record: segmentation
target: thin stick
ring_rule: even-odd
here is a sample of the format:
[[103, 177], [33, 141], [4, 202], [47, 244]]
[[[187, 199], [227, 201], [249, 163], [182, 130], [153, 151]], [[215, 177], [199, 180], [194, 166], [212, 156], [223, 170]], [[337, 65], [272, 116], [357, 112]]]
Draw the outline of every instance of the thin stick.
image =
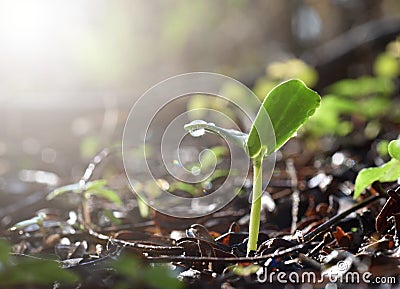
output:
[[312, 231], [304, 235], [303, 240], [304, 238], [304, 242], [306, 242], [310, 241], [320, 234], [324, 232], [330, 227], [338, 222], [344, 218], [348, 215], [358, 210], [383, 197], [385, 197], [380, 195], [376, 195], [374, 196], [368, 197], [368, 198], [350, 208], [335, 216], [330, 219], [324, 223], [322, 224]]
[[185, 262], [189, 261], [212, 262], [225, 262], [240, 263], [251, 262], [262, 261], [271, 258], [279, 257], [284, 255], [289, 254], [304, 248], [304, 244], [300, 244], [274, 253], [253, 257], [239, 257], [235, 258], [231, 257], [226, 258], [214, 257], [203, 257], [181, 256], [170, 256], [150, 257], [145, 258], [152, 262]]
[[112, 153], [116, 152], [117, 147], [114, 147], [110, 148], [106, 148], [102, 149], [99, 153], [94, 156], [87, 167], [82, 177], [79, 182], [79, 184], [81, 191], [81, 205], [82, 217], [84, 221], [85, 222], [91, 224], [91, 221], [90, 210], [87, 198], [84, 196], [83, 191], [87, 183], [90, 179], [92, 176], [94, 171], [99, 164]]

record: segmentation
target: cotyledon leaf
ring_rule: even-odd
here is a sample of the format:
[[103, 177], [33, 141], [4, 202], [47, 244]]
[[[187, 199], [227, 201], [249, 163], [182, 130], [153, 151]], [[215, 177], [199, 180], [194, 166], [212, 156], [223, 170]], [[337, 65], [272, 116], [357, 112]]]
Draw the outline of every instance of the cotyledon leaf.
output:
[[362, 169], [359, 173], [356, 178], [355, 184], [354, 199], [355, 199], [361, 194], [363, 190], [376, 181], [385, 182], [390, 182], [398, 180], [400, 177], [400, 161], [393, 158], [388, 162], [379, 167], [374, 167]]
[[[313, 115], [320, 103], [321, 99], [317, 92], [310, 89], [301, 81], [296, 79], [292, 79], [282, 83], [271, 90], [264, 100], [253, 124], [246, 142], [249, 155], [253, 158], [258, 156], [262, 153], [268, 155], [279, 149], [283, 145], [287, 142], [290, 137], [299, 129], [301, 125], [305, 123], [309, 117]], [[265, 138], [265, 136], [269, 137], [274, 134], [265, 130], [269, 131], [271, 122], [275, 136], [275, 144], [270, 140]], [[270, 120], [270, 123], [266, 118], [267, 113]], [[261, 131], [261, 138], [259, 133]]]

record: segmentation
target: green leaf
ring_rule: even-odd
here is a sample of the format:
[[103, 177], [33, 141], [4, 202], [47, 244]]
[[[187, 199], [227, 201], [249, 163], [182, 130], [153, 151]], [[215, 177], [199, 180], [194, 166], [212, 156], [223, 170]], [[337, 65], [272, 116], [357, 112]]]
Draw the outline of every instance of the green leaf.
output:
[[291, 79], [299, 79], [303, 81], [307, 86], [313, 87], [317, 83], [318, 79], [318, 75], [315, 69], [299, 59], [290, 59], [280, 62], [275, 62], [270, 64], [267, 68], [267, 75], [270, 79], [274, 80], [283, 81]]
[[79, 193], [77, 192], [83, 191], [92, 190], [103, 187], [106, 185], [106, 180], [96, 180], [91, 182], [87, 182], [84, 188], [82, 190], [81, 188], [79, 183], [72, 184], [60, 187], [54, 190], [48, 194], [46, 198], [47, 200], [51, 200], [65, 193], [70, 192]]
[[198, 137], [204, 135], [205, 131], [217, 134], [221, 136], [242, 148], [245, 148], [246, 140], [248, 136], [247, 134], [237, 130], [231, 129], [227, 129], [219, 127], [212, 123], [208, 123], [202, 120], [195, 120], [185, 125], [184, 128], [186, 130], [194, 137]]
[[132, 288], [132, 284], [140, 284], [143, 286], [133, 286], [142, 288], [142, 287], [158, 289], [179, 289], [184, 287], [184, 283], [178, 280], [172, 271], [166, 267], [159, 265], [155, 265], [154, 267], [146, 266], [140, 263], [138, 259], [129, 256], [121, 255], [113, 264], [113, 268], [120, 274], [126, 278], [123, 284], [128, 285], [129, 283], [129, 288]]
[[384, 157], [388, 156], [388, 149], [389, 141], [385, 140], [381, 140], [376, 146], [376, 149], [378, 153], [381, 157]]
[[168, 191], [170, 192], [174, 192], [178, 190], [186, 192], [193, 195], [196, 195], [198, 190], [196, 188], [194, 185], [180, 181], [176, 181], [176, 182], [171, 183], [169, 188]]
[[385, 52], [380, 54], [375, 61], [374, 66], [374, 71], [375, 75], [392, 78], [395, 78], [400, 72], [400, 65], [399, 60], [389, 53]]
[[139, 211], [142, 218], [149, 218], [150, 216], [150, 207], [138, 196], [137, 195], [137, 199], [138, 207]]
[[8, 285], [39, 285], [37, 284], [49, 285], [56, 281], [67, 284], [72, 284], [78, 282], [78, 277], [71, 272], [61, 268], [58, 265], [55, 261], [48, 260], [34, 259], [29, 259], [18, 262], [15, 266], [9, 268], [7, 276], [4, 281]]
[[355, 79], [347, 79], [341, 80], [328, 87], [327, 91], [334, 94], [349, 97], [361, 97], [369, 95], [378, 94], [388, 95], [394, 90], [394, 86], [393, 82], [389, 79], [385, 77], [376, 77], [365, 76]]
[[177, 279], [168, 268], [164, 267], [158, 264], [154, 267], [149, 267], [144, 270], [143, 275], [144, 283], [150, 287], [156, 289], [177, 289], [184, 288], [184, 283]]
[[122, 220], [114, 216], [113, 211], [109, 210], [103, 210], [103, 212], [104, 216], [105, 216], [109, 219], [112, 224], [113, 222], [113, 224], [118, 226], [122, 224]]
[[99, 179], [101, 180], [96, 180], [91, 182], [87, 182], [85, 188], [85, 190], [93, 190], [98, 189], [104, 187], [107, 183], [107, 181], [103, 179]]
[[86, 193], [89, 195], [94, 195], [105, 198], [106, 199], [112, 202], [117, 205], [121, 206], [122, 205], [122, 201], [119, 196], [116, 192], [110, 189], [104, 188], [93, 188]]
[[341, 114], [350, 114], [354, 112], [357, 108], [353, 100], [348, 99], [340, 97], [333, 95], [327, 95], [322, 97], [321, 104], [319, 108], [313, 116], [309, 120], [306, 124], [306, 130], [310, 131], [313, 134], [318, 136], [329, 135], [337, 134], [342, 136], [348, 134], [352, 129], [352, 124], [347, 121], [341, 121]]
[[97, 153], [98, 153], [101, 147], [101, 143], [99, 138], [94, 136], [86, 136], [82, 141], [80, 145], [80, 153], [82, 158], [84, 159], [88, 159], [90, 158]]
[[44, 213], [39, 213], [38, 215], [30, 219], [19, 222], [9, 229], [11, 231], [23, 229], [29, 226], [36, 224], [40, 226], [42, 226], [44, 220], [46, 216], [46, 214]]
[[[261, 153], [265, 153], [270, 154], [277, 150], [299, 129], [301, 125], [305, 123], [308, 118], [313, 115], [320, 103], [320, 96], [314, 91], [310, 89], [300, 80], [289, 80], [275, 87], [267, 96], [264, 100], [259, 112], [251, 129], [247, 142], [250, 157], [255, 157]], [[265, 116], [265, 112], [267, 112], [272, 124], [274, 130], [276, 142], [272, 147], [267, 148], [268, 145], [271, 146], [272, 141], [267, 140], [268, 144], [261, 141], [258, 130], [268, 130]]]
[[1, 271], [1, 266], [5, 264], [8, 260], [10, 255], [11, 250], [11, 246], [7, 241], [0, 239], [0, 269]]
[[205, 150], [203, 154], [201, 154], [200, 159], [201, 170], [203, 171], [207, 171], [212, 168], [215, 167], [216, 163], [222, 159], [222, 157], [228, 153], [228, 149], [224, 146], [215, 146], [206, 151]]
[[79, 184], [77, 183], [78, 184], [65, 185], [67, 186], [60, 187], [54, 190], [48, 194], [46, 198], [47, 200], [51, 200], [65, 193], [73, 191], [78, 191], [79, 189]]
[[279, 84], [279, 81], [273, 80], [271, 80], [265, 77], [261, 78], [259, 78], [256, 82], [253, 88], [253, 91], [260, 100], [262, 101], [268, 93], [270, 91], [278, 84]]
[[357, 113], [363, 115], [369, 119], [378, 117], [383, 115], [387, 113], [392, 104], [390, 100], [388, 99], [377, 96], [378, 97], [373, 97], [354, 103], [355, 109], [355, 113]]
[[141, 265], [138, 259], [128, 256], [124, 255], [120, 255], [113, 263], [112, 261], [112, 267], [120, 274], [131, 279], [132, 280], [133, 279], [140, 278], [142, 271]]
[[356, 198], [361, 194], [363, 190], [376, 181], [385, 182], [390, 182], [395, 181], [400, 178], [400, 161], [396, 159], [393, 159], [379, 167], [368, 168], [361, 170], [357, 176], [355, 183], [355, 187], [354, 198]]
[[400, 140], [394, 140], [389, 143], [388, 148], [389, 155], [393, 158], [400, 160]]
[[246, 266], [236, 265], [232, 265], [227, 268], [235, 274], [235, 275], [242, 276], [249, 276], [256, 273], [260, 268], [260, 266], [255, 264], [253, 264]]
[[211, 176], [206, 179], [205, 182], [211, 182], [219, 178], [226, 177], [230, 174], [228, 173], [235, 173], [235, 171], [234, 170], [228, 171], [230, 170], [220, 169], [216, 169], [211, 175]]

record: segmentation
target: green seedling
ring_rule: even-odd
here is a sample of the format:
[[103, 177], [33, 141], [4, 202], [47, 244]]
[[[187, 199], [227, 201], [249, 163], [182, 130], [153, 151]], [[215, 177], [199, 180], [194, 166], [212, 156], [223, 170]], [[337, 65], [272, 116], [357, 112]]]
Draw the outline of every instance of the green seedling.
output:
[[390, 142], [387, 147], [387, 150], [391, 158], [388, 162], [384, 164], [379, 167], [375, 167], [362, 169], [359, 173], [356, 178], [355, 184], [354, 199], [358, 198], [364, 190], [374, 182], [377, 181], [384, 183], [385, 182], [390, 182], [397, 181], [400, 177], [400, 140], [398, 139]]
[[79, 182], [74, 184], [64, 186], [56, 189], [47, 195], [46, 199], [50, 200], [60, 196], [66, 193], [72, 193], [80, 195], [81, 200], [81, 204], [83, 219], [86, 224], [91, 224], [90, 212], [88, 202], [91, 196], [96, 196], [104, 198], [120, 206], [123, 204], [118, 194], [114, 191], [106, 187], [106, 180], [95, 180], [97, 181], [88, 182], [82, 186]]
[[28, 227], [33, 225], [37, 225], [41, 228], [43, 227], [43, 223], [46, 217], [46, 214], [42, 212], [41, 212], [36, 216], [35, 216], [30, 219], [19, 222], [13, 226], [9, 229], [11, 231], [22, 230]]
[[[248, 254], [256, 250], [257, 246], [260, 222], [261, 201], [262, 189], [262, 164], [264, 159], [273, 153], [286, 143], [307, 119], [314, 114], [320, 103], [320, 96], [314, 91], [310, 89], [300, 80], [293, 79], [282, 83], [270, 91], [264, 100], [254, 121], [249, 133], [219, 127], [212, 123], [208, 123], [202, 120], [196, 120], [183, 127], [190, 132], [192, 136], [197, 137], [203, 135], [205, 131], [217, 134], [225, 138], [229, 142], [233, 143], [244, 149], [252, 162], [253, 168], [253, 183], [252, 202], [249, 229], [249, 237], [247, 249]], [[269, 138], [275, 134], [275, 141]], [[271, 135], [271, 128], [273, 131]]]
[[44, 225], [44, 222], [46, 218], [46, 214], [42, 212], [39, 212], [38, 214], [30, 219], [29, 219], [19, 222], [13, 226], [8, 230], [12, 231], [23, 230], [33, 225], [37, 225], [39, 227], [42, 234], [42, 243], [44, 244], [46, 237], [46, 229]]

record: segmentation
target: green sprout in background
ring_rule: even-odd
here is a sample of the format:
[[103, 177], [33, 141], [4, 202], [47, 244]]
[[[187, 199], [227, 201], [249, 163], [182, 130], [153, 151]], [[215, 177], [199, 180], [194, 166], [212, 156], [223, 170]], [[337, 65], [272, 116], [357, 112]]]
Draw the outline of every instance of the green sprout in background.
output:
[[382, 183], [386, 182], [390, 182], [397, 181], [400, 177], [400, 140], [398, 139], [390, 142], [387, 147], [387, 150], [391, 158], [388, 162], [384, 164], [379, 167], [366, 168], [360, 171], [356, 178], [355, 185], [354, 198], [358, 198], [364, 190], [369, 186], [376, 181], [378, 181]]
[[374, 76], [362, 76], [358, 78], [350, 79], [343, 79], [336, 82], [329, 86], [325, 89], [326, 95], [323, 96], [320, 109], [310, 120], [305, 127], [305, 130], [314, 136], [319, 137], [329, 135], [345, 136], [351, 133], [354, 128], [350, 117], [355, 117], [358, 119], [364, 120], [366, 124], [364, 134], [369, 139], [374, 139], [379, 133], [381, 129], [381, 125], [379, 119], [386, 118], [396, 123], [400, 123], [400, 114], [396, 100], [390, 98], [395, 90], [395, 84], [400, 74], [400, 38], [388, 44], [385, 51], [377, 56], [373, 65]]
[[269, 64], [266, 68], [266, 72], [264, 76], [258, 78], [253, 88], [254, 93], [258, 96], [260, 100], [263, 100], [268, 93], [277, 85], [282, 82], [291, 79], [299, 79], [303, 81], [307, 86], [311, 88], [315, 86], [318, 80], [318, 74], [316, 70], [303, 61], [297, 58], [293, 58], [282, 61], [273, 62]]
[[106, 187], [107, 183], [106, 180], [101, 179], [90, 182], [88, 182], [82, 186], [79, 182], [74, 184], [64, 186], [56, 189], [47, 195], [46, 199], [51, 200], [60, 196], [66, 193], [72, 193], [80, 195], [81, 204], [81, 208], [84, 222], [89, 225], [92, 224], [88, 202], [91, 197], [94, 196], [102, 197], [119, 206], [122, 206], [122, 202], [117, 192], [114, 191]]
[[[262, 186], [262, 164], [264, 159], [273, 153], [286, 143], [307, 119], [314, 114], [320, 103], [320, 96], [314, 91], [310, 89], [300, 80], [294, 79], [282, 83], [271, 90], [264, 100], [248, 134], [235, 130], [222, 128], [215, 125], [201, 120], [196, 120], [184, 126], [194, 136], [200, 136], [203, 134], [196, 131], [206, 131], [220, 135], [230, 141], [241, 147], [245, 150], [252, 162], [253, 166], [253, 184], [252, 203], [249, 228], [249, 237], [247, 249], [247, 253], [250, 254], [257, 249], [260, 221]], [[263, 136], [270, 134], [268, 124], [266, 121], [266, 115], [270, 119], [275, 135], [275, 145], [271, 140], [266, 140]]]

